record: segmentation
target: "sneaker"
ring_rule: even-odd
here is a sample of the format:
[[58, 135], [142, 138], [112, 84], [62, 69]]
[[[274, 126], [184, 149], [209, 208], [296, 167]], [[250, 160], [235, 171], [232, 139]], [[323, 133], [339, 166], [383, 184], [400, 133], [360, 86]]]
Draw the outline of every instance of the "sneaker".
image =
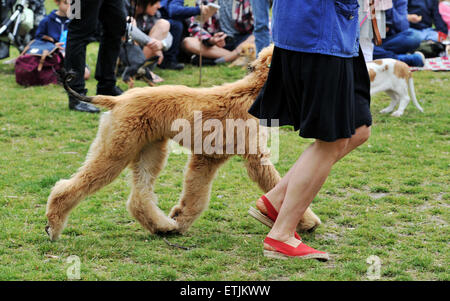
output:
[[421, 52], [417, 51], [413, 54], [408, 54], [398, 55], [397, 59], [407, 64], [412, 67], [423, 67], [425, 63], [425, 57]]

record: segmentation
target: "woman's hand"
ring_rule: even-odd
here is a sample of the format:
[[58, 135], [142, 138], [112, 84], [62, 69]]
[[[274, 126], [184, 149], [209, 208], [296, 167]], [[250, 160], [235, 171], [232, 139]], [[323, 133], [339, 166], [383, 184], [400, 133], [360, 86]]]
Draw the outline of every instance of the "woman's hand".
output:
[[228, 36], [225, 34], [226, 33], [220, 32], [215, 34], [209, 39], [210, 43], [217, 46], [221, 48], [225, 47], [226, 44], [225, 39]]
[[217, 8], [211, 6], [205, 5], [201, 5], [200, 9], [201, 11], [201, 15], [200, 13], [201, 19], [201, 21], [205, 22], [206, 21], [210, 18], [217, 12]]
[[408, 14], [408, 18], [407, 16], [409, 22], [412, 23], [418, 23], [422, 21], [422, 16], [420, 16], [416, 14]]
[[153, 39], [145, 46], [148, 47], [154, 52], [156, 52], [162, 50], [163, 48], [162, 42], [156, 39]]

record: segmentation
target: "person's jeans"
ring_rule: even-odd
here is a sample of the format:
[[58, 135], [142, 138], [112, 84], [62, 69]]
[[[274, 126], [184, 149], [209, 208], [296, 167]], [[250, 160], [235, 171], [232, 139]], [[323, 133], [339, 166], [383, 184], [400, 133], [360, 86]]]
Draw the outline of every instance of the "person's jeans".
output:
[[169, 19], [170, 25], [170, 32], [173, 37], [173, 42], [171, 47], [168, 51], [164, 52], [164, 60], [163, 64], [172, 63], [170, 62], [176, 63], [178, 62], [177, 58], [179, 53], [183, 32], [183, 23], [181, 20]]
[[86, 65], [86, 48], [97, 28], [98, 20], [103, 24], [103, 34], [100, 41], [95, 77], [98, 82], [97, 88], [102, 89], [112, 89], [116, 84], [115, 69], [120, 50], [121, 38], [125, 34], [126, 26], [126, 18], [123, 0], [81, 0], [81, 19], [73, 19], [68, 26], [68, 34], [65, 61], [65, 66], [66, 70], [74, 70], [77, 76], [70, 82], [70, 86], [76, 91], [82, 93], [86, 92], [85, 88], [84, 73]]
[[427, 28], [419, 30], [419, 29], [410, 28], [410, 30], [414, 31], [416, 34], [420, 36], [421, 41], [430, 40], [437, 42], [438, 40], [438, 32], [436, 31], [432, 28]]
[[421, 36], [411, 29], [406, 30], [397, 34], [384, 39], [382, 45], [374, 47], [373, 59], [392, 58], [397, 59], [397, 55], [402, 54], [411, 53], [419, 47], [421, 42]]
[[255, 37], [255, 41], [257, 54], [264, 48], [270, 45], [271, 40], [269, 28], [269, 20], [270, 0], [251, 0], [252, 11], [254, 19], [254, 29], [253, 33]]

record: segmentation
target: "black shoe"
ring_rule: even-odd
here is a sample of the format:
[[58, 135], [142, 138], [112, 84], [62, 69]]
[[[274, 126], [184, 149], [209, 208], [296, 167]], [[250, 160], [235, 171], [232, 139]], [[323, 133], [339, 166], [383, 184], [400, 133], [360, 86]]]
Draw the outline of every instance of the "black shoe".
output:
[[97, 95], [105, 95], [114, 96], [118, 96], [122, 94], [123, 94], [123, 92], [119, 87], [115, 86], [111, 88], [97, 88]]
[[180, 70], [184, 69], [184, 65], [183, 63], [179, 63], [171, 61], [172, 62], [164, 62], [160, 65], [157, 66], [162, 69], [176, 70]]
[[100, 111], [98, 108], [91, 104], [84, 102], [73, 100], [70, 99], [69, 102], [69, 109], [72, 110], [83, 112], [92, 113], [99, 113]]

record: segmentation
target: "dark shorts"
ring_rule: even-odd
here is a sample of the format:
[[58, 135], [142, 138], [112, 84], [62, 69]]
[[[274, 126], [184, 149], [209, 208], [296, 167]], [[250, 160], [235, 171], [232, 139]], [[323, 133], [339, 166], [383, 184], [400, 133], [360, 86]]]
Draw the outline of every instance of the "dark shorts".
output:
[[240, 44], [249, 38], [251, 34], [238, 34], [240, 35], [236, 35], [232, 38], [228, 39], [224, 48], [230, 51], [232, 51], [237, 48]]
[[349, 138], [354, 134], [356, 129], [364, 125], [370, 126], [372, 122], [370, 107], [370, 81], [364, 58], [360, 48], [359, 57], [347, 58], [318, 54], [291, 51], [275, 47], [267, 81], [256, 100], [248, 112], [257, 118], [266, 120], [268, 126], [273, 126], [270, 119], [278, 119], [279, 125], [292, 125], [296, 131], [300, 129], [299, 136], [306, 138], [314, 138], [329, 142], [344, 138]]

